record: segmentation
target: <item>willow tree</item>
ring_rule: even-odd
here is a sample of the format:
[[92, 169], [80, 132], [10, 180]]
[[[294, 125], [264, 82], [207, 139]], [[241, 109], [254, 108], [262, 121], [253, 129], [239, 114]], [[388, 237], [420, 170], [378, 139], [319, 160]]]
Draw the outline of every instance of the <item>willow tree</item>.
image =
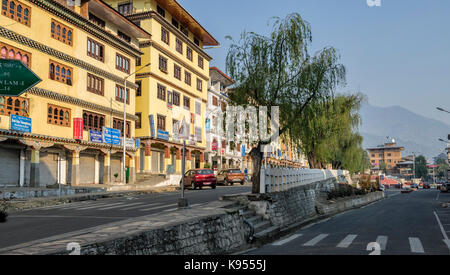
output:
[[[315, 99], [332, 96], [334, 88], [345, 80], [345, 67], [339, 63], [339, 58], [334, 48], [325, 48], [314, 55], [310, 57], [309, 48], [312, 38], [311, 29], [309, 23], [302, 19], [299, 14], [293, 13], [283, 19], [275, 18], [270, 35], [263, 35], [244, 31], [238, 41], [233, 41], [229, 49], [226, 60], [226, 71], [235, 81], [235, 87], [230, 94], [231, 104], [246, 106], [251, 105], [256, 107], [263, 106], [279, 106], [279, 134], [295, 139], [292, 129], [307, 106]], [[252, 193], [259, 193], [260, 187], [260, 171], [263, 157], [262, 146], [271, 142], [259, 140], [254, 144], [250, 153], [253, 167], [252, 184], [253, 182]], [[272, 119], [269, 113], [268, 120]]]

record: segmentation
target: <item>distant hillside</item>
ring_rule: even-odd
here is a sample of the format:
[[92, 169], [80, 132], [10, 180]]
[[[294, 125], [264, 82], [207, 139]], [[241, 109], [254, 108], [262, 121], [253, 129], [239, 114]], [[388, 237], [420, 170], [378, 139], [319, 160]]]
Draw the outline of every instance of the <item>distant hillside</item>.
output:
[[404, 108], [399, 106], [387, 107], [377, 107], [366, 104], [361, 107], [362, 125], [359, 130], [364, 139], [363, 148], [374, 147], [383, 143], [387, 136], [395, 138], [399, 146], [404, 146], [406, 151], [422, 154], [430, 160], [441, 152], [445, 148], [445, 144], [437, 140], [440, 138], [445, 139], [450, 132], [450, 126], [442, 122], [419, 115]]

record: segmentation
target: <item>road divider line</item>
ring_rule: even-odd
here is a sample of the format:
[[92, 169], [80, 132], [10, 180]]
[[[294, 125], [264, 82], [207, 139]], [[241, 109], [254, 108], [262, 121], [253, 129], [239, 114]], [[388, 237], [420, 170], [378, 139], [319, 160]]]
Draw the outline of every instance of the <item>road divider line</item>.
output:
[[304, 234], [295, 234], [283, 240], [278, 241], [272, 244], [272, 245], [277, 246], [281, 246], [303, 235]]
[[412, 254], [413, 253], [425, 253], [421, 242], [419, 238], [409, 237], [409, 241]]
[[386, 249], [388, 238], [387, 236], [382, 236], [382, 235], [377, 237], [376, 242], [377, 243], [380, 245], [380, 249], [384, 251], [385, 249], [386, 251]]
[[439, 218], [436, 212], [434, 212], [434, 214], [437, 220], [439, 226], [441, 230], [443, 236], [445, 240], [448, 240], [449, 239], [445, 231]]
[[349, 235], [348, 235], [335, 247], [344, 248], [348, 248], [352, 243], [357, 236], [358, 235], [351, 234]]
[[450, 240], [446, 239], [443, 240], [444, 242], [447, 246], [450, 251]]
[[326, 238], [329, 234], [321, 234], [309, 241], [302, 245], [305, 246], [314, 246], [321, 241]]

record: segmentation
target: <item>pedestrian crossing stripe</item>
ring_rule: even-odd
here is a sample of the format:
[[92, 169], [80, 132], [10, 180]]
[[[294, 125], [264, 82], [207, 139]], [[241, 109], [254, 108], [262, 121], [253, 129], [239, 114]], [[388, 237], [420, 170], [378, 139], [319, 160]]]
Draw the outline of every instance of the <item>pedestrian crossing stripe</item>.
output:
[[337, 246], [337, 247], [342, 248], [348, 248], [352, 243], [357, 236], [358, 235], [349, 234], [351, 235], [347, 235], [346, 238], [343, 239]]
[[321, 234], [317, 236], [304, 244], [302, 245], [305, 246], [314, 246], [321, 241], [326, 238], [329, 234]]

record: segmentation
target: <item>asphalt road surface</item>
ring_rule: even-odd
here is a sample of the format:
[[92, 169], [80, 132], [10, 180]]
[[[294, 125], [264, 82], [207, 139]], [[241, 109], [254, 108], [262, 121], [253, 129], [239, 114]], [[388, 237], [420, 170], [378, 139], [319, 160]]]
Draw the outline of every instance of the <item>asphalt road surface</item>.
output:
[[[171, 192], [115, 198], [108, 198], [92, 201], [78, 202], [34, 209], [15, 213], [10, 215], [6, 223], [0, 223], [0, 249], [24, 243], [84, 229], [131, 218], [170, 211], [177, 211], [177, 201], [181, 193], [180, 192]], [[218, 200], [220, 196], [230, 194], [251, 193], [251, 186], [248, 182], [245, 186], [238, 185], [232, 186], [219, 186], [214, 190], [206, 187], [201, 190], [185, 190], [185, 196], [189, 202], [190, 207], [200, 207], [204, 204], [213, 201]]]
[[247, 251], [246, 255], [374, 255], [378, 254], [397, 255], [450, 255], [450, 207], [444, 209], [439, 202], [450, 202], [450, 193], [442, 193], [434, 188], [430, 190], [420, 190], [407, 194], [402, 194], [397, 190], [389, 190], [385, 193], [389, 196], [385, 199], [361, 208], [345, 212], [331, 218], [303, 228], [284, 238], [255, 250]]

